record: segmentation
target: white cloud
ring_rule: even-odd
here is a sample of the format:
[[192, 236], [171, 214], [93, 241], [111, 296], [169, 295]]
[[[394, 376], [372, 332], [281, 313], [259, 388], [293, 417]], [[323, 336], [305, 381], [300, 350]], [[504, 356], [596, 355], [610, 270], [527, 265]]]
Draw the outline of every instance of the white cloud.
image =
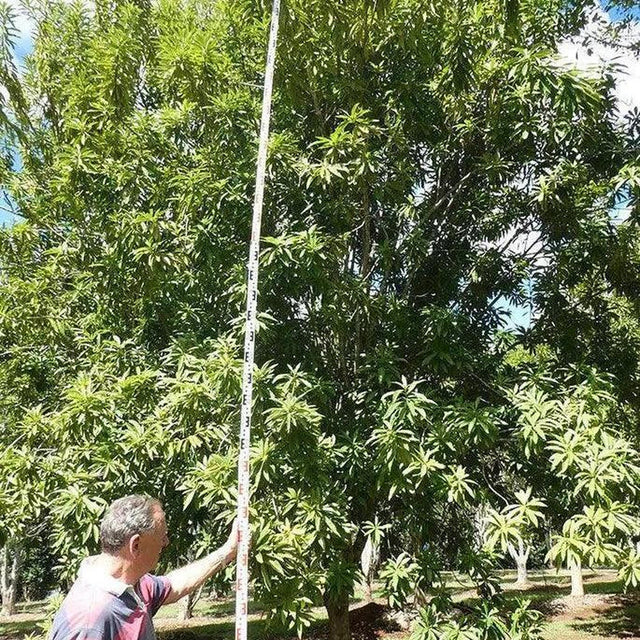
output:
[[593, 19], [584, 31], [577, 37], [563, 41], [558, 48], [561, 60], [581, 70], [599, 74], [603, 68], [615, 65], [621, 67], [614, 72], [616, 83], [616, 93], [621, 113], [625, 113], [634, 108], [640, 108], [640, 59], [629, 50], [631, 43], [640, 41], [640, 23], [634, 21], [619, 37], [619, 46], [615, 47], [605, 43], [608, 39], [607, 32], [611, 27], [611, 17], [600, 8], [594, 8], [592, 16]]

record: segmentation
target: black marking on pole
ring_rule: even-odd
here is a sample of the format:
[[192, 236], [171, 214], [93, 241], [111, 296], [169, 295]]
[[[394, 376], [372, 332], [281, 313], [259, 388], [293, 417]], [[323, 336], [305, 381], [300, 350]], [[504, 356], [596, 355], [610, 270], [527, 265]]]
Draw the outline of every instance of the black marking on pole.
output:
[[237, 560], [236, 593], [236, 621], [235, 636], [236, 640], [247, 640], [248, 565], [249, 513], [249, 466], [251, 411], [253, 392], [253, 372], [257, 317], [257, 297], [260, 231], [266, 172], [266, 166], [273, 82], [280, 4], [280, 0], [273, 0], [272, 13], [266, 64], [256, 177], [256, 184], [248, 265], [247, 308], [246, 318], [240, 428], [240, 452], [238, 460], [238, 507], [237, 514], [239, 537]]

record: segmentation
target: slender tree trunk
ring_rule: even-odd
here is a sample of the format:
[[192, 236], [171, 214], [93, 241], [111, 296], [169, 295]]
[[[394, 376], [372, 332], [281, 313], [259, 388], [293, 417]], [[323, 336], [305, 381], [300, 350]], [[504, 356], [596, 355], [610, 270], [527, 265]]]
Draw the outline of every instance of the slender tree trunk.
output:
[[196, 604], [199, 600], [202, 594], [203, 588], [203, 584], [196, 591], [191, 593], [179, 600], [177, 619], [180, 620], [190, 620], [193, 616], [193, 611]]
[[518, 555], [516, 559], [517, 575], [516, 585], [522, 587], [526, 586], [530, 583], [528, 579], [527, 564], [527, 556]]
[[[368, 184], [363, 187], [363, 201], [362, 246], [362, 253], [360, 267], [360, 277], [367, 280], [367, 295], [369, 291], [369, 284], [371, 256], [371, 210], [369, 190]], [[362, 312], [356, 312], [354, 326], [355, 339], [354, 343], [355, 347], [353, 364], [355, 373], [358, 364], [360, 360], [360, 356], [364, 349], [366, 326], [362, 326], [365, 322], [364, 317]]]
[[2, 599], [2, 605], [1, 612], [3, 616], [10, 616], [16, 614], [16, 607], [17, 585], [22, 562], [22, 550], [20, 545], [14, 540], [9, 540], [0, 553], [0, 591]]
[[379, 561], [379, 550], [368, 537], [360, 557], [361, 569], [365, 579], [366, 599], [369, 603], [372, 599], [372, 586], [373, 580]]
[[192, 618], [193, 614], [193, 594], [191, 593], [179, 600], [178, 612], [177, 615], [178, 620], [188, 620]]
[[[552, 539], [552, 532], [551, 527], [547, 527], [545, 533], [545, 537], [546, 547], [548, 551], [553, 546]], [[551, 558], [547, 558], [547, 569], [554, 569], [554, 563]]]
[[530, 547], [524, 545], [521, 539], [518, 544], [518, 550], [513, 545], [509, 545], [509, 552], [515, 562], [517, 571], [517, 578], [515, 586], [520, 587], [525, 587], [529, 585], [527, 565], [529, 554], [530, 556]]
[[571, 596], [575, 596], [580, 597], [584, 596], [584, 588], [581, 563], [579, 559], [569, 562], [569, 568], [571, 575]]
[[351, 640], [351, 636], [349, 618], [349, 600], [348, 593], [341, 594], [338, 598], [330, 598], [325, 591], [324, 600], [325, 606], [328, 614], [329, 626], [329, 640]]
[[488, 505], [481, 502], [475, 510], [473, 516], [473, 521], [474, 543], [478, 549], [482, 548], [487, 539], [487, 527]]
[[372, 595], [370, 573], [373, 560], [373, 545], [370, 538], [367, 538], [364, 548], [361, 555], [361, 566], [362, 572], [365, 578], [366, 599], [368, 602], [372, 600]]

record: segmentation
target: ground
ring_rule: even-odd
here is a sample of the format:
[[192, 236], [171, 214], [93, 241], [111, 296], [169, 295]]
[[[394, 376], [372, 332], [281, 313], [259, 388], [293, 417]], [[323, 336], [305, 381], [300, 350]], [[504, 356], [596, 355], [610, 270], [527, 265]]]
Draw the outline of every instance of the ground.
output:
[[[506, 571], [503, 577], [503, 587], [509, 597], [526, 597], [532, 599], [536, 608], [543, 612], [546, 623], [543, 638], [547, 640], [603, 640], [640, 639], [640, 592], [624, 594], [622, 586], [615, 578], [615, 571], [585, 572], [585, 585], [587, 593], [584, 598], [569, 597], [569, 577], [552, 571], [540, 571], [531, 573], [532, 585], [524, 591], [512, 589], [513, 574]], [[155, 619], [159, 640], [212, 640], [233, 638], [233, 623], [234, 601], [230, 598], [213, 601], [202, 600], [196, 606], [195, 617], [188, 621], [177, 621], [177, 605], [172, 605], [161, 609]], [[358, 591], [352, 605], [351, 617], [354, 640], [408, 640], [409, 633], [393, 627], [385, 618], [386, 607], [383, 600], [377, 598], [371, 603], [365, 603]], [[38, 625], [45, 617], [43, 602], [21, 604], [19, 614], [9, 619], [0, 617], [0, 640], [20, 640], [29, 634], [38, 631]], [[265, 619], [257, 605], [252, 605], [249, 623], [249, 638], [258, 640], [267, 636]], [[454, 600], [461, 602], [477, 598], [467, 582], [452, 574], [447, 576], [449, 586], [454, 594]], [[313, 640], [323, 640], [327, 637], [326, 616], [324, 609], [320, 607], [316, 610], [317, 620], [306, 636]]]

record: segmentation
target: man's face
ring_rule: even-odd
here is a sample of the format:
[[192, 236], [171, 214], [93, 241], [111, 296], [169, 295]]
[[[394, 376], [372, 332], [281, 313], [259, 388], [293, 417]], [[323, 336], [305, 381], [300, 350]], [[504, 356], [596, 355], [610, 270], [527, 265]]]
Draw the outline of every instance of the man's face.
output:
[[154, 515], [155, 527], [150, 531], [140, 534], [139, 541], [139, 554], [138, 559], [141, 568], [146, 573], [154, 570], [159, 560], [163, 548], [167, 546], [169, 541], [165, 515], [162, 509], [156, 505]]

